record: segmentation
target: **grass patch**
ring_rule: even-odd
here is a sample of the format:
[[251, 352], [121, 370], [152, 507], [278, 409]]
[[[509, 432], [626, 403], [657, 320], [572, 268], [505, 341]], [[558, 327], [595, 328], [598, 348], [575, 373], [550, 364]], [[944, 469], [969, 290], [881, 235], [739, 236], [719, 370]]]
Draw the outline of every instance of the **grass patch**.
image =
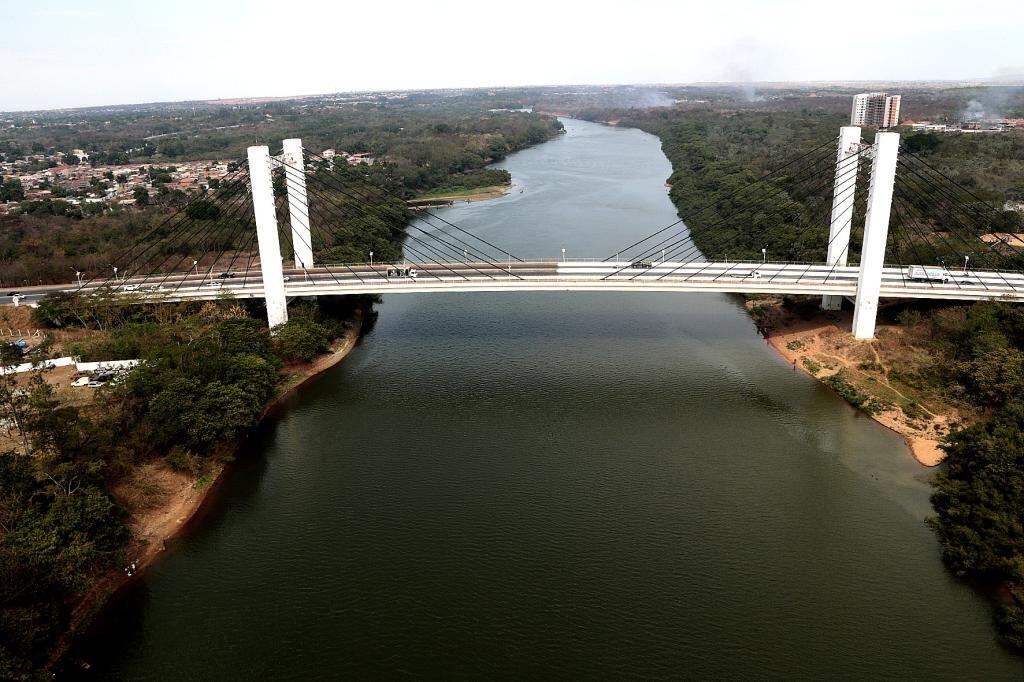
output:
[[805, 357], [801, 359], [803, 365], [811, 374], [816, 375], [822, 370], [821, 365], [813, 359], [809, 357]]

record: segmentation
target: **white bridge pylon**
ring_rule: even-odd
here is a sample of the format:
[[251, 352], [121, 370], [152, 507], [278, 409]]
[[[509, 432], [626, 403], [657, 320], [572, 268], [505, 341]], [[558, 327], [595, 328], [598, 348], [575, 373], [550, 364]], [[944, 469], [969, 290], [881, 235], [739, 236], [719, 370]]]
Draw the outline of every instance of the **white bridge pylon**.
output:
[[248, 148], [252, 195], [263, 281], [237, 293], [244, 297], [265, 297], [270, 327], [287, 321], [287, 298], [271, 176], [275, 162], [289, 165], [293, 180], [288, 182], [288, 207], [296, 270], [301, 271], [303, 282], [292, 282], [287, 286], [291, 296], [414, 291], [585, 290], [732, 291], [776, 293], [822, 293], [822, 308], [837, 310], [844, 296], [856, 296], [853, 330], [856, 339], [873, 339], [879, 296], [898, 296], [975, 300], [1000, 297], [1017, 301], [1017, 289], [1002, 275], [988, 283], [979, 275], [977, 286], [938, 287], [907, 282], [901, 269], [884, 267], [884, 261], [899, 148], [899, 134], [879, 131], [875, 138], [860, 266], [847, 266], [857, 177], [856, 168], [862, 149], [860, 127], [844, 127], [840, 134], [826, 262], [822, 265], [753, 263], [694, 264], [701, 270], [689, 273], [683, 263], [670, 272], [656, 265], [652, 271], [609, 275], [609, 268], [631, 265], [596, 261], [589, 266], [537, 261], [512, 264], [474, 282], [474, 273], [486, 272], [494, 263], [445, 264], [444, 271], [465, 270], [461, 278], [451, 278], [439, 269], [431, 275], [429, 263], [417, 279], [398, 280], [381, 270], [384, 264], [363, 273], [371, 279], [346, 282], [319, 276], [312, 251], [301, 139], [286, 139], [281, 157], [272, 158], [266, 145]]

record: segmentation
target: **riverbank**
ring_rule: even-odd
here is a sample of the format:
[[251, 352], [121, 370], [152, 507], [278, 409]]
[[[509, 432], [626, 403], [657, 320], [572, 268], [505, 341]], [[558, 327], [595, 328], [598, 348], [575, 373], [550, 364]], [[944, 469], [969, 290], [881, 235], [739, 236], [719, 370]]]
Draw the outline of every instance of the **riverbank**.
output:
[[461, 191], [433, 193], [428, 193], [406, 202], [413, 208], [437, 205], [448, 205], [458, 202], [465, 202], [469, 203], [494, 199], [508, 194], [513, 189], [513, 182], [505, 185], [495, 185], [466, 189]]
[[898, 325], [879, 323], [874, 342], [856, 340], [851, 333], [852, 315], [850, 311], [828, 312], [813, 309], [817, 302], [808, 300], [799, 310], [787, 310], [781, 297], [749, 299], [746, 306], [767, 336], [769, 345], [797, 369], [828, 385], [874, 420], [902, 436], [915, 460], [924, 466], [933, 467], [941, 463], [944, 455], [940, 445], [953, 426], [964, 418], [955, 407], [921, 395], [913, 389], [900, 383], [889, 374], [894, 366], [930, 361], [903, 340], [902, 330]]
[[[112, 496], [126, 509], [128, 516], [126, 523], [131, 535], [125, 554], [128, 564], [125, 568], [100, 577], [73, 607], [69, 626], [53, 651], [47, 667], [53, 669], [60, 664], [76, 638], [114, 595], [155, 563], [166, 549], [167, 543], [179, 535], [209, 507], [229, 468], [223, 461], [210, 464], [205, 470], [194, 475], [171, 468], [163, 459], [138, 466], [131, 476], [120, 482], [111, 491]], [[291, 363], [284, 368], [277, 393], [262, 411], [261, 419], [268, 417], [293, 393], [314, 378], [341, 362], [355, 349], [364, 328], [364, 314], [361, 308], [353, 312], [353, 323], [331, 346], [330, 351], [307, 363]]]

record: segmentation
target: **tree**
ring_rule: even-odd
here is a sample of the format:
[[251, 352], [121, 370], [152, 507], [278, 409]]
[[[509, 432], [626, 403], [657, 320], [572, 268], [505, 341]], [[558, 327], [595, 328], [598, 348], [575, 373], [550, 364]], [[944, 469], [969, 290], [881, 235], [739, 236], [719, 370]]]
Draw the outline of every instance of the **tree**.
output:
[[186, 215], [190, 218], [196, 220], [216, 220], [220, 217], [221, 213], [220, 207], [212, 201], [207, 199], [200, 199], [189, 204], [186, 209]]
[[19, 202], [25, 199], [24, 189], [21, 181], [17, 178], [9, 178], [0, 183], [0, 203], [7, 202]]
[[1018, 646], [1024, 646], [1024, 402], [1014, 399], [998, 410], [990, 420], [955, 432], [949, 436], [943, 468], [935, 479], [932, 501], [937, 516], [928, 522], [937, 530], [944, 562], [959, 575], [996, 584], [1007, 583], [1012, 601], [999, 607], [997, 621], [1004, 636]]
[[148, 191], [146, 187], [140, 185], [133, 188], [133, 197], [137, 206], [144, 206], [150, 204], [150, 199]]
[[934, 133], [919, 133], [906, 136], [903, 140], [903, 144], [908, 151], [916, 154], [929, 152], [939, 147], [942, 143], [942, 138]]
[[330, 344], [330, 335], [325, 327], [313, 321], [304, 319], [293, 319], [274, 328], [275, 336], [275, 345], [280, 355], [287, 360], [296, 360], [304, 362], [309, 362], [319, 353], [326, 351]]

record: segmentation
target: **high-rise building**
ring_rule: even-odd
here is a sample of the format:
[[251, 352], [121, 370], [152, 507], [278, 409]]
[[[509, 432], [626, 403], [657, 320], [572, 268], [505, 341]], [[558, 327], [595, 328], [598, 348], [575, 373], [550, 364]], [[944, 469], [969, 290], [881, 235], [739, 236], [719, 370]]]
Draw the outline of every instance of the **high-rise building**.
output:
[[884, 92], [874, 92], [854, 95], [851, 117], [851, 125], [862, 126], [873, 126], [879, 128], [887, 128], [896, 126], [899, 122], [899, 114], [901, 99], [901, 95], [890, 95]]

